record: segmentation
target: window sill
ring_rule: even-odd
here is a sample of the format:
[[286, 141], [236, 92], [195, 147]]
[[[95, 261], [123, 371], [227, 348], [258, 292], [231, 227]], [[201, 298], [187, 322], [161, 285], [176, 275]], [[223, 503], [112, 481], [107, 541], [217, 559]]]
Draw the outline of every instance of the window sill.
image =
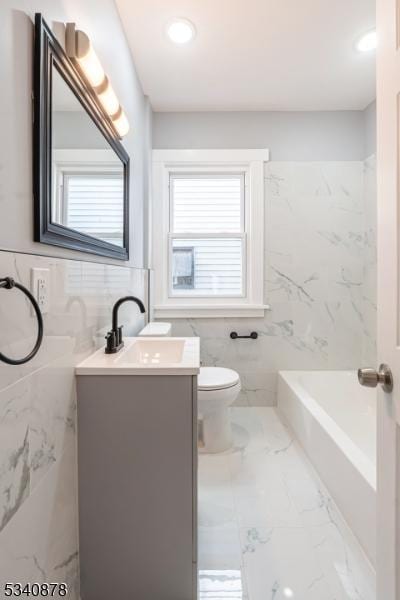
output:
[[171, 318], [217, 318], [232, 317], [239, 318], [264, 317], [265, 311], [271, 310], [270, 305], [193, 305], [181, 305], [159, 305], [154, 307], [154, 317], [158, 319]]

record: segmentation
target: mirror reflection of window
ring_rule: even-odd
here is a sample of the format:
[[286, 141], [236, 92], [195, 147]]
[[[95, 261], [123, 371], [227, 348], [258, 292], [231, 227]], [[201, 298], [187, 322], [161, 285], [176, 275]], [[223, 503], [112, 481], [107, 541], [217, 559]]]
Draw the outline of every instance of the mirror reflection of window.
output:
[[122, 163], [57, 70], [53, 68], [52, 94], [52, 222], [56, 223], [118, 246], [123, 246], [123, 224], [124, 210], [123, 193], [124, 175]]

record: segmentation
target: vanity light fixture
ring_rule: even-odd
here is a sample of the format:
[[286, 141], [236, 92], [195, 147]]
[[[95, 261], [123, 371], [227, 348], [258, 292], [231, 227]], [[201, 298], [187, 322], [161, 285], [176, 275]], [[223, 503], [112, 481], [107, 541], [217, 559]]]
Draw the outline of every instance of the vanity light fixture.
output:
[[376, 49], [377, 45], [377, 35], [376, 30], [371, 30], [366, 33], [362, 35], [356, 43], [356, 47], [359, 52], [368, 52]]
[[129, 124], [126, 116], [96, 54], [91, 44], [89, 37], [82, 31], [76, 30], [75, 23], [67, 23], [66, 28], [65, 46], [67, 55], [77, 63], [86, 80], [93, 89], [100, 103], [104, 110], [110, 118], [113, 125], [118, 134], [121, 138], [126, 135], [129, 130]]
[[189, 20], [182, 18], [177, 18], [170, 20], [166, 27], [166, 33], [170, 40], [176, 44], [181, 45], [185, 44], [189, 42], [195, 37], [196, 31], [195, 26]]

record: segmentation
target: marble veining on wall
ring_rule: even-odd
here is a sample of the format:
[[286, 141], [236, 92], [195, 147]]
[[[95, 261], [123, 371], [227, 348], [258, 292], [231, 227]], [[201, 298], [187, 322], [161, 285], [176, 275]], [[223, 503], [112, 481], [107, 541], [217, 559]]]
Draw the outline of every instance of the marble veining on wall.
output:
[[[174, 335], [200, 335], [201, 341], [202, 364], [229, 367], [240, 372], [243, 388], [236, 404], [246, 405], [275, 405], [276, 372], [283, 369], [354, 369], [365, 363], [375, 365], [376, 311], [376, 203], [375, 160], [373, 156], [365, 161], [329, 162], [269, 162], [265, 168], [265, 301], [272, 306], [263, 318], [229, 319], [173, 319]], [[233, 341], [228, 337], [231, 330], [246, 333], [255, 330], [260, 334], [258, 340]]]
[[[17, 581], [32, 582], [53, 581], [66, 582], [69, 587], [69, 598], [78, 600], [78, 556], [76, 470], [76, 405], [74, 366], [104, 342], [104, 335], [110, 327], [112, 303], [119, 297], [128, 294], [135, 294], [147, 303], [147, 271], [103, 264], [0, 252], [0, 276], [9, 275], [29, 287], [31, 267], [50, 269], [50, 312], [44, 316], [45, 333], [42, 348], [32, 362], [16, 367], [0, 363], [0, 581]], [[1, 351], [11, 356], [20, 356], [33, 344], [36, 322], [24, 297], [16, 290], [0, 290]], [[134, 334], [144, 325], [144, 319], [133, 305], [121, 307], [120, 315], [127, 334]]]

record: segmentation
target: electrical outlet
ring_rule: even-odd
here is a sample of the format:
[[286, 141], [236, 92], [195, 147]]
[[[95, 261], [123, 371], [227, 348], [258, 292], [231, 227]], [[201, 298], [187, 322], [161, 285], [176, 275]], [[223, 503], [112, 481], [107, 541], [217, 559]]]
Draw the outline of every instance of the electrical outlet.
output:
[[50, 298], [50, 269], [35, 268], [31, 268], [31, 291], [33, 295], [37, 301], [42, 314], [46, 314], [49, 310]]

